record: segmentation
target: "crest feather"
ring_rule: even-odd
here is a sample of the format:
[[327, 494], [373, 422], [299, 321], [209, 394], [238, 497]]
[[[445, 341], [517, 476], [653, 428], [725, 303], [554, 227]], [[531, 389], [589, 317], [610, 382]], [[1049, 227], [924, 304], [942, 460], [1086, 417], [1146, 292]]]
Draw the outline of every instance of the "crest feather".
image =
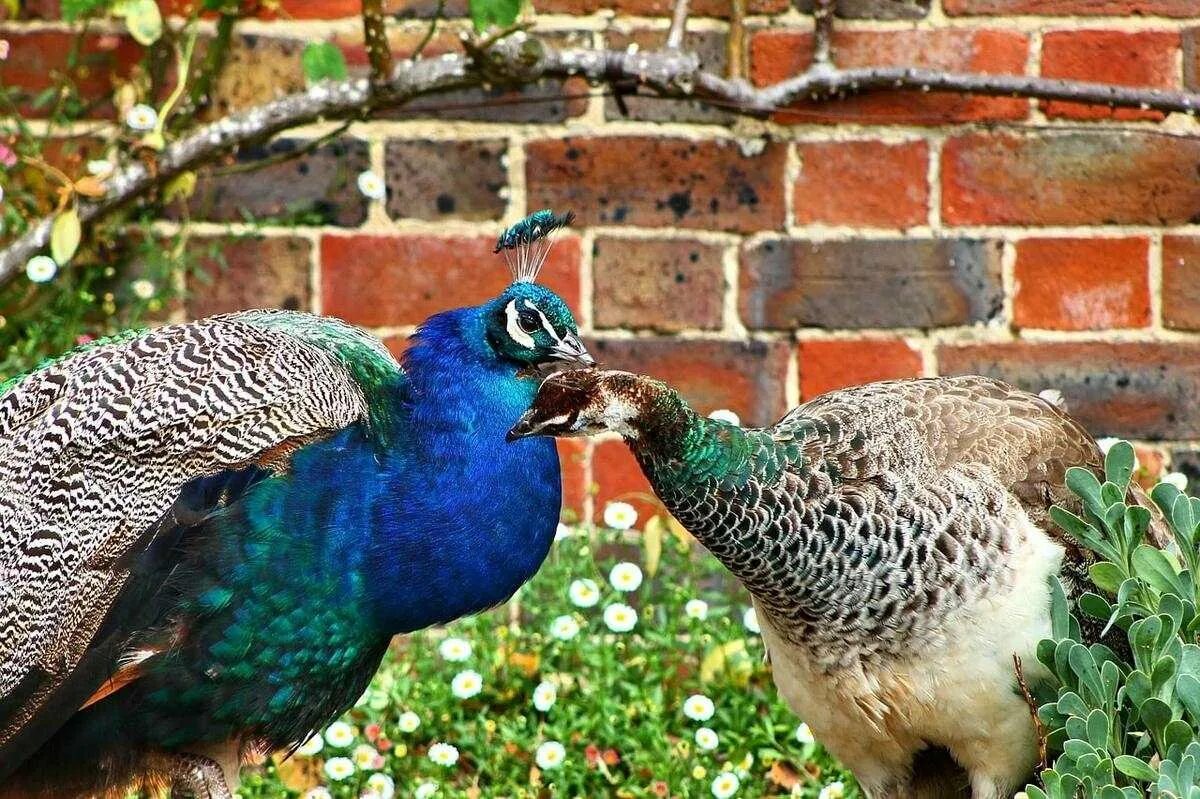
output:
[[569, 211], [558, 215], [549, 209], [542, 209], [531, 214], [503, 231], [498, 238], [494, 252], [503, 254], [515, 282], [534, 282], [553, 245], [552, 233], [570, 225], [575, 215]]

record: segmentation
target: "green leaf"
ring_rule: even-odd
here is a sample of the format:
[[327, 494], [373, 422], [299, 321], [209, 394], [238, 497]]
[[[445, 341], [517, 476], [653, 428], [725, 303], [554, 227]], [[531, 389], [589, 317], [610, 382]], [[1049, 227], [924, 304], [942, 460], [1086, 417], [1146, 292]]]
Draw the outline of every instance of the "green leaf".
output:
[[348, 74], [345, 59], [341, 50], [331, 42], [310, 42], [305, 48], [302, 54], [302, 66], [306, 80], [310, 85], [325, 80], [345, 80]]
[[1080, 597], [1077, 603], [1079, 610], [1094, 618], [1106, 621], [1109, 620], [1112, 614], [1112, 607], [1106, 599], [1097, 594], [1089, 592]]
[[1144, 761], [1131, 755], [1120, 755], [1113, 759], [1115, 768], [1123, 774], [1134, 779], [1146, 782], [1156, 781], [1158, 776], [1157, 771]]
[[510, 26], [515, 22], [521, 10], [523, 0], [469, 0], [470, 13], [476, 32], [482, 32], [492, 25], [502, 28]]
[[50, 244], [52, 257], [60, 266], [66, 264], [76, 252], [81, 239], [81, 224], [77, 210], [73, 207], [61, 212], [54, 220], [51, 227]]
[[1160, 593], [1173, 593], [1180, 596], [1184, 595], [1184, 587], [1177, 573], [1166, 555], [1159, 549], [1146, 545], [1141, 545], [1133, 552], [1132, 559], [1135, 574]]
[[61, 5], [61, 11], [64, 19], [69, 22], [73, 22], [80, 17], [100, 9], [106, 8], [110, 6], [112, 0], [62, 0]]
[[1058, 712], [1066, 716], [1074, 715], [1085, 719], [1091, 710], [1077, 693], [1070, 691], [1065, 691], [1058, 699], [1056, 705]]
[[1144, 701], [1138, 709], [1142, 719], [1150, 730], [1161, 733], [1171, 719], [1171, 710], [1169, 706], [1157, 698], [1151, 697]]
[[1110, 447], [1105, 459], [1105, 475], [1107, 481], [1114, 484], [1124, 493], [1127, 488], [1135, 466], [1136, 458], [1132, 445], [1125, 441], [1118, 441]]
[[1097, 587], [1110, 593], [1115, 594], [1125, 577], [1121, 569], [1115, 563], [1108, 561], [1100, 561], [1091, 565], [1089, 569], [1089, 577]]
[[1072, 669], [1079, 678], [1080, 687], [1085, 699], [1096, 705], [1104, 701], [1104, 689], [1099, 670], [1093, 655], [1085, 646], [1080, 645], [1073, 648], [1069, 655], [1069, 662]]
[[1086, 725], [1087, 740], [1098, 749], [1106, 750], [1108, 741], [1109, 719], [1103, 710], [1095, 709], [1087, 716]]
[[1178, 488], [1169, 483], [1160, 482], [1151, 490], [1150, 495], [1163, 514], [1169, 517], [1171, 515], [1174, 504], [1177, 498], [1182, 495]]
[[1186, 722], [1180, 719], [1174, 719], [1166, 725], [1163, 736], [1165, 744], [1168, 750], [1176, 746], [1181, 750], [1187, 747], [1194, 739], [1194, 735], [1190, 725]]
[[128, 0], [124, 6], [124, 13], [127, 27], [132, 37], [141, 45], [148, 46], [157, 41], [162, 35], [163, 21], [156, 0]]
[[1050, 576], [1051, 602], [1050, 610], [1052, 629], [1052, 637], [1057, 640], [1068, 638], [1070, 633], [1069, 616], [1069, 609], [1064, 589], [1057, 576]]
[[1065, 481], [1070, 490], [1084, 500], [1088, 507], [1097, 512], [1103, 509], [1100, 499], [1101, 495], [1101, 484], [1091, 470], [1083, 467], [1071, 467], [1066, 472]]

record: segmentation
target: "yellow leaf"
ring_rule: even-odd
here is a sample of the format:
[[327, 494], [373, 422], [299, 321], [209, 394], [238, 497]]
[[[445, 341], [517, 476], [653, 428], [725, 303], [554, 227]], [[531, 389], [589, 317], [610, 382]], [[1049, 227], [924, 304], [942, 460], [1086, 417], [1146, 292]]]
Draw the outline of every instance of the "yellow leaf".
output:
[[768, 773], [767, 777], [769, 781], [774, 783], [782, 788], [786, 791], [791, 791], [795, 786], [799, 784], [802, 778], [802, 774], [791, 763], [784, 761], [776, 761], [771, 767]]
[[168, 203], [176, 199], [186, 200], [194, 194], [197, 183], [197, 174], [193, 171], [185, 171], [171, 179], [165, 186], [163, 190], [163, 200]]
[[106, 190], [102, 182], [96, 176], [86, 176], [75, 182], [74, 189], [78, 194], [92, 198], [96, 198], [104, 196]]
[[700, 668], [701, 682], [708, 683], [712, 682], [719, 676], [725, 675], [736, 685], [745, 686], [753, 672], [753, 662], [745, 647], [744, 641], [739, 639], [715, 646], [709, 649], [702, 660]]
[[645, 552], [644, 570], [648, 576], [654, 577], [658, 569], [661, 559], [663, 538], [666, 525], [661, 515], [655, 515], [648, 520], [643, 528], [642, 541]]
[[139, 145], [156, 151], [162, 151], [165, 147], [165, 139], [163, 135], [156, 131], [152, 131], [139, 140]]
[[155, 0], [132, 0], [125, 4], [124, 13], [127, 27], [132, 37], [140, 44], [148, 47], [160, 38], [163, 28], [163, 23], [160, 11]]
[[678, 540], [685, 550], [689, 549], [694, 538], [688, 530], [671, 515], [667, 515], [666, 520], [667, 526], [670, 531]]
[[510, 665], [524, 673], [526, 676], [531, 677], [537, 674], [540, 664], [540, 656], [536, 653], [511, 652], [508, 656], [508, 661]]
[[50, 242], [52, 258], [60, 265], [65, 265], [75, 253], [81, 240], [81, 225], [77, 209], [69, 208], [60, 213], [54, 220], [52, 224]]

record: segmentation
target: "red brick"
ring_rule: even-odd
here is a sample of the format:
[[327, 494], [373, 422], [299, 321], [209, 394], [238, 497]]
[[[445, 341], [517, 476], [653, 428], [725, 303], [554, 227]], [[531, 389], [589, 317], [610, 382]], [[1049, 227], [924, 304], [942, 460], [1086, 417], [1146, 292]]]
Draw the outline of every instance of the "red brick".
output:
[[783, 342], [737, 341], [701, 339], [639, 338], [635, 339], [599, 339], [589, 342], [589, 350], [606, 367], [650, 375], [667, 381], [683, 395], [697, 412], [705, 414], [717, 409], [732, 409], [748, 424], [765, 424], [777, 420], [785, 409], [785, 385], [790, 346]]
[[784, 221], [784, 174], [787, 144], [768, 141], [757, 154], [746, 155], [737, 142], [729, 140], [696, 140], [642, 136], [615, 136], [611, 137], [548, 139], [526, 144], [526, 176], [529, 207], [571, 208], [586, 225], [624, 223], [647, 226], [677, 226], [691, 228], [748, 231], [782, 228]]
[[1088, 239], [1068, 238], [1025, 239], [1016, 244], [1014, 323], [1020, 327], [1078, 330], [1143, 327], [1150, 323], [1150, 300], [1148, 259], [1149, 241], [1141, 237], [1113, 239], [1107, 238]]
[[638, 528], [642, 527], [651, 516], [662, 513], [662, 507], [636, 460], [624, 441], [604, 440], [595, 443], [592, 459], [593, 475], [597, 492], [594, 507], [596, 523], [602, 523], [604, 507], [611, 501], [623, 501], [634, 505], [638, 512]]
[[[1047, 77], [1146, 87], [1179, 88], [1176, 60], [1180, 45], [1179, 33], [1148, 31], [1129, 32], [1102, 30], [1051, 31], [1044, 35], [1041, 68], [1041, 74]], [[1041, 104], [1047, 116], [1080, 119], [1162, 119], [1165, 115], [1160, 112], [1135, 109], [1112, 109], [1102, 106], [1052, 101]]]
[[974, 133], [946, 140], [942, 157], [942, 215], [947, 224], [1016, 224], [1020, 225], [1179, 224], [1200, 219], [1200, 184], [1194, 179], [1200, 168], [1200, 140], [1144, 133], [1086, 132], [1021, 137], [1007, 134]]
[[943, 0], [944, 12], [949, 15], [1013, 15], [1022, 14], [1056, 16], [1115, 16], [1119, 17], [1139, 15], [1177, 17], [1189, 17], [1197, 14], [1195, 0]]
[[888, 143], [875, 141], [797, 143], [802, 168], [794, 188], [794, 206], [797, 223], [820, 223], [888, 227], [907, 227], [927, 222], [928, 184], [928, 148], [925, 142]]
[[562, 477], [562, 505], [564, 518], [573, 521], [583, 520], [584, 503], [589, 493], [589, 483], [586, 472], [586, 463], [588, 456], [589, 442], [585, 439], [557, 439], [556, 442], [560, 461]]
[[725, 284], [723, 264], [724, 246], [687, 239], [631, 239], [601, 235], [596, 239], [593, 250], [594, 321], [596, 328], [634, 328], [676, 332], [690, 328], [719, 329], [722, 324]]
[[[431, 315], [453, 307], [479, 304], [496, 296], [511, 282], [502, 258], [492, 253], [495, 237], [402, 235], [325, 235], [321, 241], [322, 312], [368, 327], [418, 324]], [[580, 296], [580, 245], [578, 237], [565, 236], [555, 244], [539, 281], [559, 294], [578, 313]]]
[[883, 380], [918, 377], [922, 374], [922, 355], [901, 340], [860, 339], [846, 340], [803, 340], [799, 345], [799, 372], [801, 397], [805, 400], [841, 388]]
[[[76, 38], [75, 34], [66, 31], [5, 29], [0, 36], [9, 42], [10, 52], [8, 59], [0, 62], [0, 84], [7, 89], [20, 89], [32, 96], [55, 85], [59, 76], [68, 68], [68, 60]], [[127, 35], [87, 35], [81, 40], [79, 57], [71, 74], [80, 97], [86, 101], [100, 101], [93, 110], [95, 116], [111, 116], [113, 111], [109, 98], [113, 90], [114, 80], [126, 80], [143, 54], [143, 49]], [[24, 101], [21, 105], [23, 116], [43, 118], [51, 113], [53, 103], [34, 109], [30, 103]]]
[[941, 347], [938, 352], [939, 371], [943, 374], [983, 374], [1012, 382], [1031, 392], [1052, 388], [1061, 391], [1071, 414], [1080, 420], [1094, 436], [1110, 435], [1146, 439], [1186, 439], [1200, 437], [1200, 404], [1195, 401], [1200, 392], [1200, 342], [1141, 343], [1086, 342], [1054, 343], [1015, 342]]
[[307, 239], [290, 236], [267, 237], [251, 236], [247, 237], [193, 237], [188, 244], [197, 253], [203, 255], [219, 247], [220, 258], [202, 256], [198, 274], [190, 277], [185, 305], [188, 316], [194, 318], [252, 308], [278, 308], [308, 310], [311, 302], [310, 276], [312, 245]]
[[[834, 44], [839, 67], [912, 66], [952, 71], [992, 74], [1024, 74], [1029, 42], [1024, 34], [1012, 31], [952, 29], [900, 31], [835, 31]], [[1028, 116], [1029, 104], [1024, 99], [977, 97], [958, 94], [894, 91], [822, 103], [800, 102], [777, 116], [784, 123], [888, 123], [939, 124], [952, 121], [1015, 120]], [[782, 81], [805, 70], [811, 64], [812, 42], [809, 33], [783, 30], [763, 30], [750, 39], [751, 77], [758, 86]]]
[[1163, 239], [1162, 256], [1162, 288], [1163, 322], [1169, 328], [1195, 331], [1200, 329], [1200, 237], [1190, 236], [1168, 236]]
[[[612, 10], [619, 14], [638, 16], [670, 16], [674, 5], [672, 0], [534, 0], [534, 8], [541, 13], [558, 13], [576, 15], [583, 15]], [[697, 0], [690, 4], [690, 15], [698, 17], [711, 17], [728, 18], [730, 5], [722, 0]], [[753, 14], [778, 14], [790, 8], [787, 0], [747, 0], [747, 12]]]
[[1192, 28], [1183, 32], [1182, 40], [1183, 56], [1183, 74], [1184, 86], [1192, 91], [1200, 89], [1200, 28]]

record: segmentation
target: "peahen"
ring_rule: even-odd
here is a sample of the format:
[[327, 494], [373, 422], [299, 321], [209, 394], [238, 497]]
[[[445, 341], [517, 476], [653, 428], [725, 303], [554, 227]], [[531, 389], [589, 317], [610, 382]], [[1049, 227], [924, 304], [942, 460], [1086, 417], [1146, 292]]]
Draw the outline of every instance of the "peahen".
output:
[[[1057, 573], [1073, 594], [1085, 584], [1089, 556], [1048, 520], [1051, 504], [1076, 505], [1064, 482], [1065, 469], [1078, 464], [1100, 472], [1103, 456], [1091, 436], [1052, 402], [982, 376], [888, 381], [830, 393], [797, 407], [771, 428], [747, 429], [698, 416], [667, 384], [631, 373], [584, 369], [550, 377], [509, 437], [586, 435], [608, 430], [623, 435], [663, 503], [751, 591], [778, 689], [824, 744], [853, 771], [870, 799], [965, 796], [988, 799], [1010, 796], [1030, 775], [1038, 759], [1034, 726], [1014, 672], [1014, 655], [1021, 657], [1029, 682], [1044, 677], [1034, 651], [1049, 632], [1050, 576]], [[1149, 505], [1138, 489], [1134, 500]]]
[[368, 684], [392, 636], [474, 613], [504, 601], [538, 568], [548, 551], [560, 512], [560, 468], [552, 440], [506, 444], [505, 433], [533, 399], [539, 373], [557, 362], [590, 363], [567, 304], [533, 280], [549, 246], [547, 235], [570, 219], [541, 211], [503, 234], [498, 246], [515, 268], [515, 282], [488, 303], [434, 315], [414, 335], [400, 365], [376, 339], [338, 320], [293, 312], [248, 311], [99, 342], [10, 382], [0, 400], [0, 798], [119, 796], [130, 785], [168, 785], [206, 799], [228, 799], [244, 758], [296, 745], [351, 705]]

